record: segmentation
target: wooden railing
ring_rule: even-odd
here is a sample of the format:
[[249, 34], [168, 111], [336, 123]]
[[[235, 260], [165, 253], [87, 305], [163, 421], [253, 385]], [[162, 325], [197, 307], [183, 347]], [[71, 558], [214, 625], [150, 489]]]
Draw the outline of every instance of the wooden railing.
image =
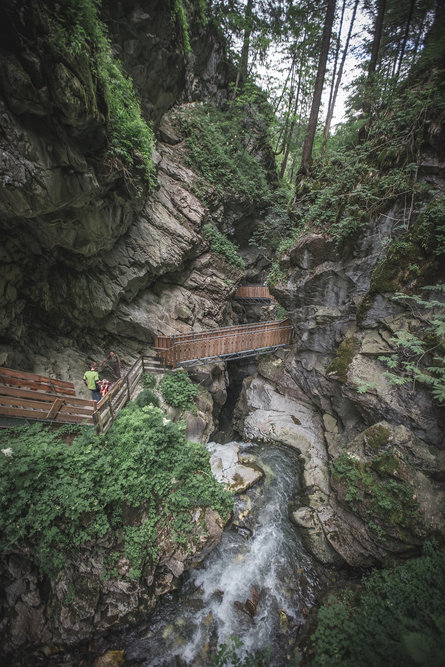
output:
[[79, 398], [75, 396], [74, 385], [70, 382], [0, 367], [0, 415], [8, 417], [27, 419], [48, 420], [60, 423], [93, 423], [93, 415], [96, 409], [96, 401]]
[[174, 368], [178, 366], [197, 365], [201, 363], [207, 363], [219, 358], [228, 360], [242, 357], [288, 345], [292, 338], [292, 328], [289, 318], [281, 321], [272, 321], [207, 330], [172, 336], [159, 336], [155, 338], [154, 347], [158, 356], [162, 358], [164, 362]]
[[108, 429], [118, 412], [133, 396], [142, 373], [149, 369], [153, 371], [151, 358], [140, 356], [124, 377], [114, 384], [110, 390], [99, 402], [76, 397], [73, 383], [33, 374], [0, 367], [0, 416], [63, 423], [95, 424], [97, 432], [104, 432]]
[[270, 294], [268, 286], [260, 285], [246, 285], [238, 287], [238, 288], [234, 296], [235, 299], [244, 300], [253, 300], [258, 302], [265, 301], [275, 301], [275, 298]]
[[141, 376], [152, 363], [149, 357], [140, 356], [126, 374], [114, 384], [108, 393], [98, 402], [96, 411], [94, 414], [94, 420], [98, 432], [105, 432], [109, 427], [119, 411], [133, 396]]

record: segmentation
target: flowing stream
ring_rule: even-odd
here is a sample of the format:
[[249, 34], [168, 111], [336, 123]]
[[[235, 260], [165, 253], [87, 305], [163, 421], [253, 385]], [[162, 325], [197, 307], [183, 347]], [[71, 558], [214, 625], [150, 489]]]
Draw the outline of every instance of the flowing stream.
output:
[[239, 656], [269, 649], [268, 665], [282, 666], [289, 663], [298, 629], [304, 622], [307, 611], [314, 602], [317, 577], [314, 564], [304, 550], [288, 517], [288, 501], [298, 490], [298, 457], [293, 450], [285, 448], [244, 444], [241, 450], [252, 455], [265, 474], [265, 478], [246, 493], [237, 496], [234, 520], [224, 532], [221, 542], [200, 567], [188, 573], [180, 590], [166, 596], [158, 606], [148, 625], [141, 625], [120, 637], [114, 637], [113, 648], [125, 649], [126, 665], [170, 667], [181, 665], [204, 666], [209, 664], [210, 654], [223, 643], [232, 646], [232, 637], [240, 640]]

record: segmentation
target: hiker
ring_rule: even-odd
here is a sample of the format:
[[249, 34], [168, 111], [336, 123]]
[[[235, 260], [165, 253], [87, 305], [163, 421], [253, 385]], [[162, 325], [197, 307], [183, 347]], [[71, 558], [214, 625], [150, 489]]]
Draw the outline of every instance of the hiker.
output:
[[89, 371], [86, 371], [83, 377], [84, 384], [91, 390], [93, 400], [99, 401], [101, 397], [100, 388], [98, 384], [99, 380], [99, 375], [97, 369], [97, 364], [93, 363]]
[[111, 386], [111, 381], [107, 379], [103, 379], [100, 383], [100, 393], [102, 398], [108, 392]]
[[108, 357], [103, 360], [100, 365], [100, 369], [102, 372], [105, 366], [107, 376], [110, 376], [113, 381], [120, 379], [121, 375], [121, 363], [119, 358], [114, 351], [110, 351]]

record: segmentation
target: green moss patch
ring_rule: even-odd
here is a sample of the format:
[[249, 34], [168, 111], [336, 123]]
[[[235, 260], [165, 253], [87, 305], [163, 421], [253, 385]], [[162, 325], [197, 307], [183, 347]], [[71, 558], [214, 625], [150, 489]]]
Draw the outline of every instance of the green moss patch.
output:
[[370, 427], [365, 431], [364, 436], [367, 447], [368, 447], [374, 452], [385, 447], [388, 443], [391, 436], [391, 431], [380, 424], [377, 424]]
[[339, 482], [344, 499], [351, 509], [367, 521], [376, 522], [388, 531], [403, 529], [412, 530], [420, 519], [417, 502], [413, 497], [413, 490], [406, 484], [395, 476], [400, 465], [392, 452], [377, 456], [369, 462], [364, 462], [352, 457], [349, 453], [343, 452], [331, 466], [332, 477]]
[[360, 348], [358, 340], [354, 337], [347, 338], [339, 345], [336, 356], [329, 366], [327, 367], [326, 372], [327, 376], [334, 376], [340, 382], [345, 383], [350, 364]]

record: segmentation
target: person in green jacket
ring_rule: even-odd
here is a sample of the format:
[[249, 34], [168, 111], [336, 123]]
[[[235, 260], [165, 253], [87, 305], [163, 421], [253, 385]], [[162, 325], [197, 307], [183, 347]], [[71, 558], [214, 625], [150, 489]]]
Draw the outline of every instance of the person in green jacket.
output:
[[97, 364], [93, 363], [89, 371], [86, 371], [83, 377], [84, 384], [91, 390], [93, 400], [99, 401], [101, 397], [100, 391], [95, 383], [99, 381], [99, 374], [97, 370]]

